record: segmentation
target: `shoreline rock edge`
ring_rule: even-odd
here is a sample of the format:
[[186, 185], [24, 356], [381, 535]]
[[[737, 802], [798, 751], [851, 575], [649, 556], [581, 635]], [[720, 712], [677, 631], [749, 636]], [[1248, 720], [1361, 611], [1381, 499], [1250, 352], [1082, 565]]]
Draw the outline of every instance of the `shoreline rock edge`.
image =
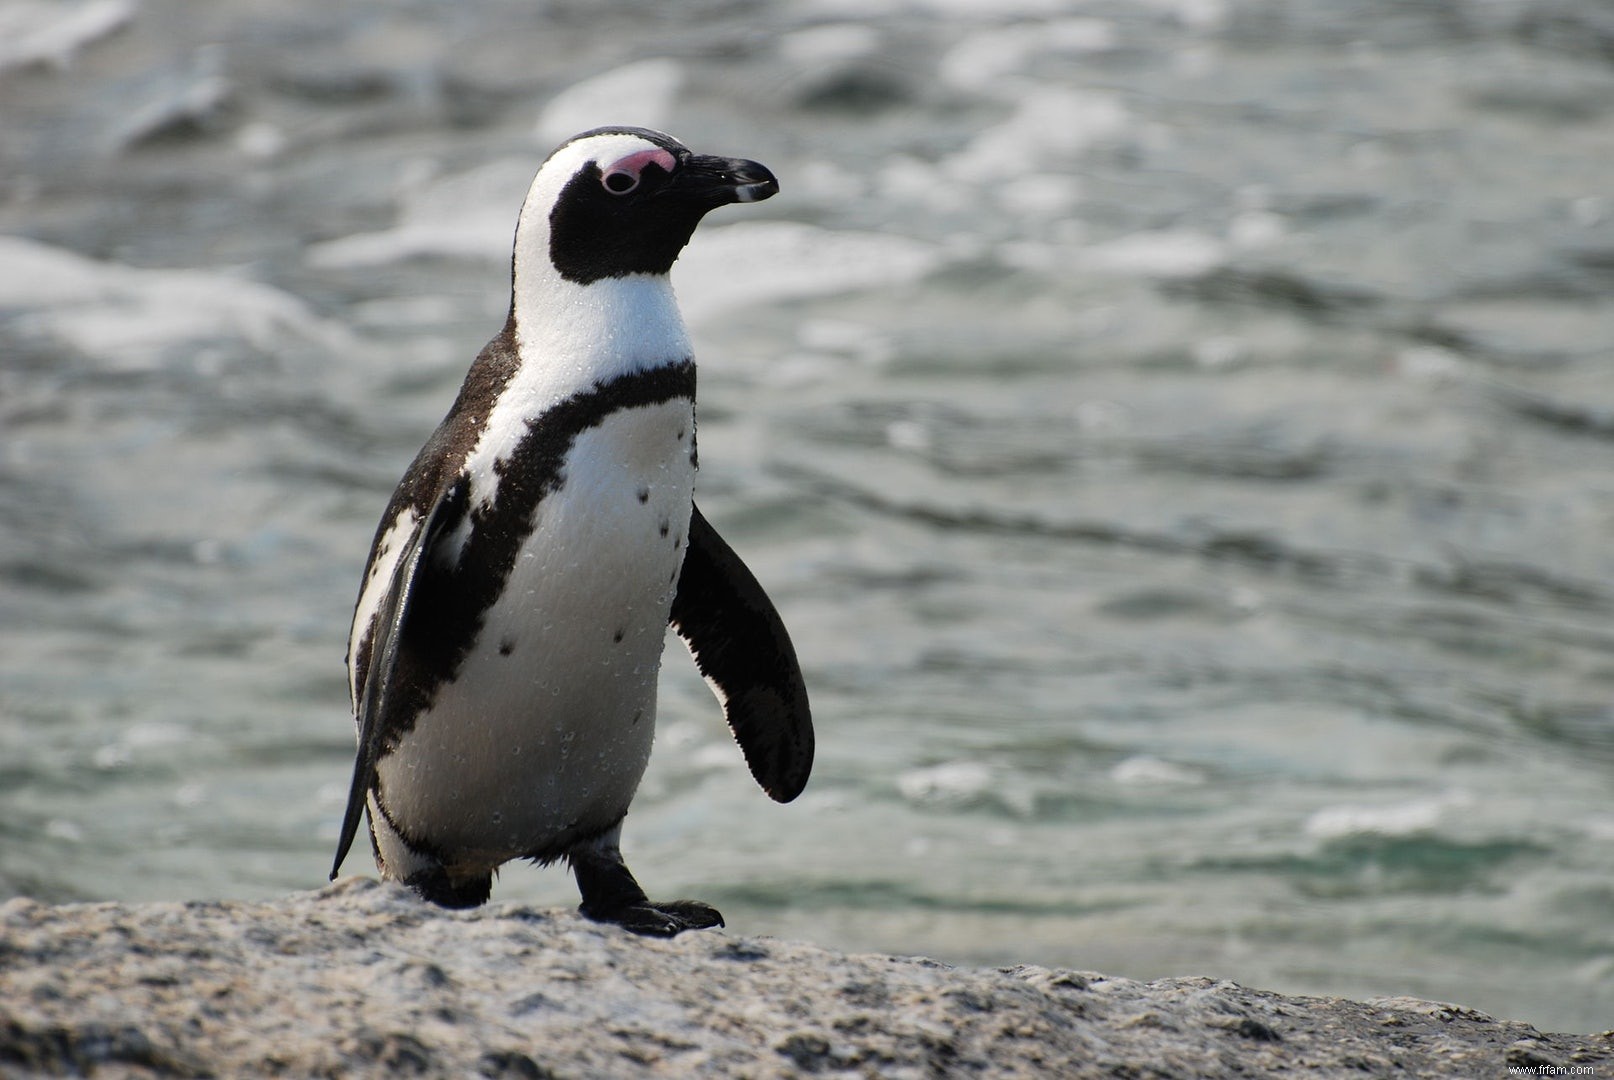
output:
[[1139, 981], [1026, 965], [994, 970], [956, 968], [921, 958], [842, 954], [807, 944], [706, 932], [658, 942], [586, 922], [573, 913], [500, 903], [463, 913], [431, 908], [396, 886], [358, 878], [273, 901], [50, 905], [20, 898], [0, 905], [0, 1074], [11, 1076], [203, 1077], [395, 1075], [528, 1078], [705, 1076], [1278, 1077], [1614, 1075], [1614, 1034], [1554, 1035], [1460, 1007], [1410, 999], [1351, 1000], [1286, 996], [1199, 977]]

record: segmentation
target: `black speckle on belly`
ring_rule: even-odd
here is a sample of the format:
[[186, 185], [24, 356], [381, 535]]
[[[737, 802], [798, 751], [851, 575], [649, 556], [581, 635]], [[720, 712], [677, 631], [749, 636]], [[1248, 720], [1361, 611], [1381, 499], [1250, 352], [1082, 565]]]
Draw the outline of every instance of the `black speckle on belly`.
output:
[[505, 638], [500, 643], [498, 649], [500, 655], [508, 657], [513, 653], [515, 646], [515, 642], [513, 638]]
[[663, 538], [667, 537], [670, 531], [670, 521], [663, 519], [660, 524], [659, 529], [659, 535]]
[[613, 639], [613, 643], [620, 643], [624, 640], [625, 634], [625, 629], [619, 629], [614, 632]]
[[637, 498], [639, 503], [644, 504], [648, 502], [650, 493], [648, 487], [641, 486], [637, 491]]

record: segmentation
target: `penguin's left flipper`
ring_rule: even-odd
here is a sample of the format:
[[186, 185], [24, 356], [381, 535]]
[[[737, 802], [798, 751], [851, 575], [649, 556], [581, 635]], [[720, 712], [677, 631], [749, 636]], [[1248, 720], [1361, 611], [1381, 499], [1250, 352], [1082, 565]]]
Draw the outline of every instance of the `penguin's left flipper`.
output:
[[422, 560], [442, 531], [444, 500], [439, 500], [431, 513], [418, 525], [401, 553], [386, 594], [372, 624], [374, 628], [368, 663], [362, 675], [362, 688], [356, 712], [358, 727], [358, 749], [346, 810], [330, 878], [334, 881], [357, 833], [376, 774], [376, 765], [384, 740], [383, 716], [397, 664], [398, 652], [409, 607], [409, 602]]
[[696, 507], [692, 509], [687, 550], [669, 619], [724, 708], [725, 717], [756, 781], [775, 801], [789, 802], [802, 792], [811, 772], [815, 742], [807, 695], [796, 654], [782, 620], [759, 582]]

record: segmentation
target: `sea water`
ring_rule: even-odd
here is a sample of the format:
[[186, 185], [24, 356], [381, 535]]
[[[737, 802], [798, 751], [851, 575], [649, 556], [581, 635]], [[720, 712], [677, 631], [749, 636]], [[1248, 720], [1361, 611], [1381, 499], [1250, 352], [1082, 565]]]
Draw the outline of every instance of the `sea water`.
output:
[[[1614, 23], [1596, 6], [1536, 0], [1427, 4], [1189, 0], [874, 0], [349, 4], [77, 0], [0, 8], [0, 892], [57, 900], [275, 896], [323, 884], [345, 797], [353, 748], [341, 656], [366, 549], [390, 490], [506, 312], [511, 229], [530, 175], [557, 138], [600, 123], [660, 125], [701, 151], [756, 158], [782, 178], [777, 199], [713, 213], [673, 273], [700, 352], [701, 507], [764, 581], [792, 630], [814, 702], [820, 752], [812, 784], [792, 806], [774, 806], [752, 785], [712, 698], [675, 641], [666, 656], [657, 752], [624, 834], [629, 861], [654, 895], [712, 901], [735, 930], [988, 965], [1030, 962], [1140, 976], [1205, 974], [1291, 992], [1433, 996], [1559, 1029], [1600, 1030], [1614, 1017], [1614, 242]], [[495, 898], [574, 905], [565, 871], [511, 866]], [[346, 871], [373, 873], [361, 844]]]

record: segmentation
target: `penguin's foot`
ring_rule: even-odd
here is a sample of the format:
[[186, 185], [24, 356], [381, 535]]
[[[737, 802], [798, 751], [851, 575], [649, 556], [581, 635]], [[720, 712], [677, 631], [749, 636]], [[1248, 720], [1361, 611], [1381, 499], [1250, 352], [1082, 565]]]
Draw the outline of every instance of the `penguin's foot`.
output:
[[721, 914], [714, 908], [698, 901], [682, 900], [656, 903], [647, 900], [618, 908], [601, 908], [584, 903], [579, 912], [593, 921], [618, 925], [631, 932], [646, 936], [671, 938], [684, 931], [721, 927], [725, 925]]
[[582, 898], [580, 913], [590, 920], [618, 925], [632, 932], [647, 936], [672, 937], [686, 930], [720, 927], [725, 923], [716, 909], [698, 901], [682, 900], [657, 903], [650, 901], [622, 860], [618, 845], [620, 823], [602, 836], [569, 852], [567, 857], [572, 867]]
[[479, 906], [488, 900], [492, 886], [492, 873], [456, 882], [440, 864], [409, 875], [403, 882], [426, 901], [448, 908], [459, 909]]

